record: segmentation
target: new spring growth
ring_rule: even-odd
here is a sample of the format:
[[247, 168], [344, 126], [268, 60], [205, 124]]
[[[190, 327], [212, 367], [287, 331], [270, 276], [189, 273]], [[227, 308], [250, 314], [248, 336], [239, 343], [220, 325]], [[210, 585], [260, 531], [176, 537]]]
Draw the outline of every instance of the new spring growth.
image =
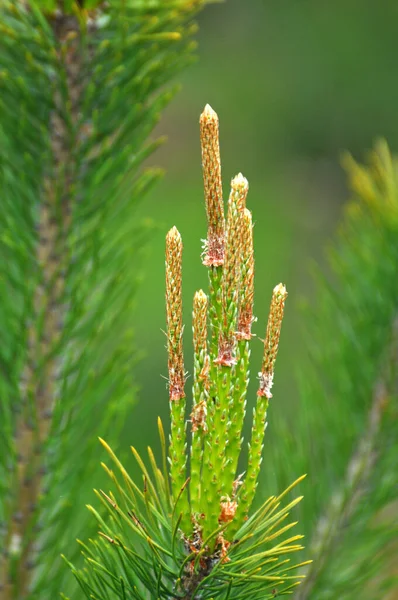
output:
[[274, 368], [278, 349], [285, 302], [287, 296], [287, 292], [284, 285], [280, 284], [274, 288], [271, 303], [269, 316], [264, 344], [264, 352], [261, 372], [259, 374], [260, 385], [257, 394], [259, 396], [265, 396], [269, 399], [272, 397], [271, 390], [273, 384]]
[[247, 519], [248, 513], [254, 498], [261, 466], [268, 406], [272, 396], [271, 391], [273, 383], [274, 369], [278, 348], [285, 303], [287, 292], [284, 285], [280, 284], [274, 288], [272, 296], [264, 346], [262, 366], [259, 376], [259, 387], [257, 393], [257, 400], [253, 415], [253, 421], [246, 475], [239, 494], [240, 501], [237, 510], [236, 521], [231, 528], [231, 534], [235, 532], [240, 521]]
[[206, 427], [206, 421], [205, 423], [207, 394], [209, 385], [209, 357], [207, 354], [207, 314], [208, 302], [207, 297], [203, 290], [199, 290], [194, 296], [193, 315], [193, 334], [194, 356], [194, 379], [193, 394], [194, 400], [193, 411], [191, 415], [192, 423], [192, 432], [194, 433], [200, 429], [204, 431]]
[[[233, 481], [235, 477], [243, 440], [241, 436], [246, 410], [246, 402], [247, 384], [250, 374], [249, 370], [251, 330], [254, 319], [253, 313], [254, 295], [254, 257], [252, 215], [246, 207], [243, 214], [242, 233], [241, 278], [239, 292], [237, 329], [236, 336], [237, 340], [236, 365], [234, 373], [235, 379], [235, 387], [242, 392], [231, 395], [230, 406], [230, 417], [228, 425], [229, 463], [228, 467], [229, 473], [229, 479]], [[232, 496], [236, 495], [237, 488], [240, 484], [240, 480], [232, 484]]]
[[207, 104], [203, 112], [200, 117], [200, 134], [205, 197], [208, 228], [208, 233], [205, 248], [205, 256], [203, 262], [206, 266], [221, 266], [224, 260], [225, 226], [221, 174], [221, 168], [219, 142], [219, 124], [218, 117], [214, 110]]
[[252, 214], [246, 207], [244, 211], [242, 238], [243, 242], [242, 259], [242, 277], [240, 289], [240, 298], [238, 315], [237, 334], [237, 339], [250, 341], [252, 336], [251, 331], [252, 324], [254, 319], [253, 314], [254, 292], [254, 259]]
[[190, 452], [190, 482], [187, 486], [187, 462], [185, 422], [184, 365], [182, 351], [181, 238], [175, 227], [168, 233], [166, 245], [166, 288], [169, 382], [171, 425], [169, 458], [174, 510], [188, 547], [206, 555], [228, 560], [228, 549], [247, 519], [254, 496], [260, 469], [266, 422], [266, 413], [270, 397], [286, 293], [285, 287], [281, 284], [274, 289], [265, 341], [259, 388], [254, 411], [248, 459], [244, 475], [237, 472], [241, 450], [249, 374], [250, 348], [252, 337], [254, 290], [254, 264], [252, 216], [246, 206], [249, 184], [241, 173], [232, 179], [225, 225], [220, 166], [218, 116], [207, 104], [200, 118], [200, 132], [207, 221], [206, 253], [203, 261], [209, 273], [209, 295], [199, 290], [193, 298], [193, 343], [194, 347], [193, 392], [190, 422], [192, 437]]
[[225, 255], [222, 280], [222, 322], [220, 331], [217, 364], [231, 367], [236, 362], [234, 355], [236, 337], [238, 302], [241, 280], [242, 256], [244, 244], [244, 212], [248, 188], [248, 183], [241, 173], [231, 181], [231, 191], [228, 204], [228, 210]]
[[191, 495], [192, 514], [196, 514], [200, 511], [201, 469], [203, 457], [203, 451], [204, 437], [207, 432], [207, 408], [209, 384], [209, 368], [210, 364], [209, 357], [207, 353], [207, 320], [208, 300], [206, 294], [201, 290], [195, 293], [193, 307], [193, 335], [194, 357], [193, 400], [193, 409], [191, 415], [192, 445], [191, 446], [191, 489], [197, 492]]
[[182, 240], [180, 234], [174, 226], [168, 233], [166, 239], [166, 308], [168, 351], [169, 395], [171, 401], [176, 401], [185, 397], [184, 388], [185, 379], [183, 355], [183, 344], [182, 335], [183, 331], [182, 314]]
[[[184, 488], [186, 484], [186, 432], [185, 411], [186, 407], [184, 386], [185, 382], [185, 377], [183, 353], [182, 290], [182, 239], [177, 229], [173, 227], [168, 233], [166, 237], [166, 306], [169, 392], [171, 420], [171, 428], [169, 454], [170, 472], [173, 495], [176, 499], [180, 495], [180, 507], [185, 515], [189, 515], [187, 492]], [[189, 528], [189, 516], [181, 523]]]

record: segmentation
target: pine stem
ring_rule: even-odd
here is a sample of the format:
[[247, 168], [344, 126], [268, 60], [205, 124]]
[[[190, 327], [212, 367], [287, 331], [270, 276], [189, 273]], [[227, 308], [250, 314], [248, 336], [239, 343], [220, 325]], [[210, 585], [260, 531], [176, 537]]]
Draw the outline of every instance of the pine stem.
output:
[[214, 362], [218, 355], [218, 345], [220, 333], [220, 325], [222, 322], [222, 291], [221, 287], [222, 281], [222, 266], [216, 267], [209, 267], [209, 293], [210, 297], [209, 308], [210, 330], [211, 335], [210, 346], [210, 357], [211, 373], [210, 380], [213, 381], [215, 380], [213, 376], [216, 371], [216, 366]]
[[209, 379], [210, 383], [209, 398], [207, 405], [207, 433], [205, 437], [203, 455], [202, 486], [203, 491], [201, 505], [201, 510], [204, 515], [203, 536], [205, 538], [218, 527], [218, 487], [214, 459], [214, 450], [216, 443], [216, 424], [220, 421], [219, 414], [219, 404], [216, 405], [217, 391], [216, 387], [218, 366], [214, 362], [218, 355], [218, 343], [220, 332], [220, 324], [222, 320], [222, 293], [221, 289], [222, 275], [222, 266], [209, 267], [209, 307], [210, 339], [209, 354], [210, 368]]
[[193, 322], [194, 366], [193, 401], [193, 410], [191, 416], [192, 429], [191, 460], [190, 468], [191, 476], [190, 484], [191, 494], [191, 509], [195, 519], [199, 519], [201, 502], [202, 484], [201, 480], [205, 438], [207, 434], [207, 426], [206, 422], [208, 401], [209, 373], [210, 366], [207, 351], [207, 330], [208, 300], [205, 293], [201, 290], [195, 294], [194, 301]]
[[228, 474], [227, 485], [227, 491], [231, 497], [234, 495], [233, 483], [235, 479], [242, 443], [242, 432], [245, 414], [246, 404], [246, 398], [249, 376], [250, 346], [248, 340], [241, 340], [238, 342], [237, 359], [237, 363], [234, 368], [235, 380], [235, 384], [230, 403], [229, 410], [229, 421], [228, 434], [230, 462], [227, 467]]
[[201, 569], [198, 573], [194, 573], [193, 575], [188, 576], [183, 579], [183, 582], [185, 594], [180, 600], [195, 600], [200, 597], [196, 595], [196, 591], [198, 587], [205, 577], [209, 576], [209, 571], [206, 569]]
[[234, 522], [231, 525], [230, 532], [233, 536], [243, 523], [249, 511], [255, 495], [258, 477], [262, 460], [262, 454], [264, 437], [266, 426], [266, 419], [269, 402], [268, 398], [264, 396], [259, 396], [253, 414], [253, 423], [251, 440], [249, 446], [248, 464], [246, 475], [239, 494], [239, 502]]
[[215, 400], [214, 417], [213, 425], [214, 429], [214, 436], [212, 440], [212, 460], [218, 481], [218, 488], [217, 492], [219, 500], [226, 494], [226, 475], [225, 470], [226, 448], [228, 441], [227, 430], [229, 413], [228, 409], [231, 387], [232, 367], [219, 365], [217, 369], [217, 387]]
[[170, 474], [174, 499], [177, 503], [176, 516], [182, 514], [181, 527], [183, 531], [187, 531], [191, 528], [190, 511], [186, 486], [186, 451], [187, 447], [186, 438], [186, 425], [185, 414], [186, 406], [185, 397], [178, 400], [170, 401], [171, 427], [170, 445], [169, 449], [170, 455]]
[[168, 350], [169, 393], [171, 421], [170, 444], [169, 448], [170, 460], [170, 471], [173, 499], [177, 503], [176, 516], [182, 515], [181, 523], [184, 531], [190, 530], [190, 513], [186, 483], [187, 476], [186, 471], [187, 460], [186, 449], [186, 423], [185, 419], [186, 403], [184, 387], [185, 381], [183, 346], [182, 293], [182, 256], [183, 248], [181, 235], [174, 226], [168, 233], [166, 237], [166, 307]]

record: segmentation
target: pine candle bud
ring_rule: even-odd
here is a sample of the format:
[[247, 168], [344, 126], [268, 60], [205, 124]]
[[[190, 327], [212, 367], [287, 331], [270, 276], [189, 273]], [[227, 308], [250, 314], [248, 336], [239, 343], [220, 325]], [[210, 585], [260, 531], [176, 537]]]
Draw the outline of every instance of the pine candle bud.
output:
[[193, 317], [193, 342], [195, 355], [200, 355], [201, 351], [206, 352], [207, 344], [207, 308], [208, 302], [207, 297], [203, 290], [199, 290], [194, 294]]
[[261, 372], [259, 374], [260, 384], [257, 396], [265, 396], [268, 398], [272, 398], [271, 390], [273, 382], [273, 378], [275, 362], [278, 350], [281, 327], [283, 318], [285, 301], [287, 297], [287, 292], [284, 284], [279, 284], [274, 288], [272, 297], [269, 316], [264, 344], [264, 352]]
[[244, 234], [244, 212], [248, 188], [248, 182], [240, 172], [231, 182], [231, 191], [228, 204], [228, 212], [225, 257], [223, 269], [222, 286], [222, 319], [218, 353], [217, 364], [231, 367], [235, 362], [233, 354], [235, 343], [237, 322], [238, 302], [240, 286], [242, 252], [244, 244], [243, 238]]
[[207, 418], [207, 409], [209, 378], [209, 357], [207, 353], [207, 321], [208, 299], [205, 293], [201, 290], [195, 293], [193, 307], [193, 335], [194, 357], [193, 408], [191, 416], [192, 432], [191, 459], [191, 490], [195, 490], [195, 494], [191, 494], [191, 508], [195, 521], [199, 519], [202, 491], [201, 470], [203, 459], [203, 452], [204, 438], [208, 427], [206, 422]]
[[206, 415], [206, 407], [209, 384], [209, 357], [207, 353], [207, 320], [208, 300], [206, 295], [201, 289], [194, 295], [193, 316], [193, 335], [194, 357], [194, 376], [193, 395], [194, 403], [192, 415], [192, 431], [194, 432], [199, 429], [206, 430], [206, 425], [205, 419]]
[[185, 379], [182, 336], [183, 332], [182, 313], [182, 239], [177, 229], [173, 227], [166, 236], [166, 308], [167, 330], [168, 365], [170, 409], [171, 415], [171, 426], [169, 456], [173, 498], [178, 503], [176, 515], [183, 514], [181, 524], [187, 531], [190, 527], [189, 508], [186, 486], [186, 433], [185, 410], [186, 406], [184, 389]]
[[238, 340], [237, 344], [234, 389], [229, 404], [228, 442], [229, 446], [229, 461], [228, 465], [229, 477], [226, 490], [233, 497], [236, 493], [236, 474], [242, 443], [242, 432], [246, 409], [246, 397], [250, 373], [249, 365], [250, 353], [251, 328], [254, 319], [253, 314], [254, 290], [254, 260], [252, 214], [246, 207], [243, 214], [242, 236], [241, 277], [240, 285], [237, 330], [236, 336]]
[[170, 400], [175, 401], [185, 397], [184, 389], [185, 375], [184, 370], [182, 334], [183, 330], [182, 317], [182, 240], [180, 234], [174, 226], [168, 233], [166, 239], [166, 307], [168, 352], [169, 392]]
[[246, 207], [244, 211], [242, 241], [243, 239], [242, 262], [242, 275], [241, 282], [240, 299], [238, 316], [237, 335], [238, 339], [251, 341], [251, 328], [253, 321], [254, 281], [254, 259], [252, 214]]
[[216, 368], [212, 370], [212, 393], [214, 400], [214, 405], [209, 413], [209, 420], [211, 427], [209, 444], [211, 448], [211, 454], [209, 462], [213, 469], [212, 481], [213, 493], [209, 491], [209, 497], [213, 496], [209, 503], [214, 505], [217, 501], [217, 509], [212, 510], [211, 517], [206, 524], [211, 530], [216, 525], [220, 512], [220, 498], [227, 495], [232, 485], [230, 469], [225, 466], [230, 463], [228, 431], [230, 420], [230, 411], [235, 409], [231, 402], [234, 395], [234, 366], [236, 362], [235, 354], [237, 317], [241, 271], [241, 265], [243, 242], [243, 216], [248, 188], [248, 183], [241, 173], [231, 181], [231, 191], [229, 195], [225, 255], [220, 288], [221, 296], [221, 313], [217, 326], [218, 340], [217, 357], [212, 361]]
[[265, 340], [262, 367], [259, 377], [260, 381], [255, 409], [254, 409], [251, 439], [249, 446], [248, 464], [245, 479], [239, 494], [239, 503], [235, 523], [232, 532], [234, 533], [247, 516], [254, 498], [262, 459], [263, 444], [266, 426], [266, 419], [269, 400], [272, 396], [271, 391], [273, 380], [274, 369], [278, 348], [285, 303], [287, 292], [284, 285], [280, 284], [274, 287], [270, 308]]
[[208, 228], [206, 247], [206, 253], [203, 262], [206, 266], [219, 266], [223, 264], [224, 260], [225, 228], [225, 222], [222, 191], [221, 168], [219, 142], [219, 122], [218, 117], [214, 110], [207, 104], [203, 112], [200, 117], [200, 134], [205, 197]]

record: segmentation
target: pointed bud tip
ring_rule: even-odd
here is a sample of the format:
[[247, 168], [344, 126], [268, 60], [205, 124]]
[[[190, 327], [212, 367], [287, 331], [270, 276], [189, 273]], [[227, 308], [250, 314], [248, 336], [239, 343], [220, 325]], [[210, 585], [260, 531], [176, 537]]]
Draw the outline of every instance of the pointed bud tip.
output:
[[195, 292], [194, 298], [196, 301], [200, 301], [202, 302], [207, 301], [207, 296], [203, 290], [201, 289]]
[[218, 116], [217, 114], [212, 108], [209, 104], [206, 104], [200, 118], [201, 121], [205, 121], [203, 120], [210, 121], [208, 120], [218, 121]]
[[174, 225], [168, 232], [166, 236], [166, 240], [168, 243], [175, 242], [181, 242], [182, 238], [181, 239], [181, 235], [178, 230]]
[[210, 105], [210, 104], [207, 103], [204, 108], [203, 113], [206, 114], [216, 114], [215, 112]]
[[243, 173], [240, 173], [234, 177], [231, 182], [231, 187], [235, 189], [248, 190], [249, 186], [248, 180], [241, 174]]
[[279, 283], [273, 290], [273, 295], [278, 296], [285, 298], [286, 298], [288, 294], [287, 291], [286, 286], [281, 283]]

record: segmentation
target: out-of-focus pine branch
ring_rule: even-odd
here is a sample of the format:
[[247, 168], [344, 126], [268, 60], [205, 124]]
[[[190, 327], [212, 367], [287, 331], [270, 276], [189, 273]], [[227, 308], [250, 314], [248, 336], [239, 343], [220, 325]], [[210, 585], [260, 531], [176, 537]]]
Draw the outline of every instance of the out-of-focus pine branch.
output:
[[165, 2], [112, 0], [105, 2], [6, 1], [0, 3], [0, 190], [2, 205], [0, 220], [0, 327], [2, 343], [0, 354], [0, 586], [3, 599], [55, 598], [62, 589], [68, 593], [73, 578], [65, 578], [60, 552], [75, 548], [74, 539], [86, 520], [85, 500], [90, 489], [97, 433], [116, 443], [134, 398], [133, 364], [134, 354], [132, 310], [139, 272], [140, 252], [150, 232], [150, 226], [137, 223], [133, 209], [162, 174], [158, 169], [142, 170], [142, 163], [158, 144], [147, 139], [175, 90], [168, 84], [175, 74], [192, 60], [194, 25], [191, 20], [205, 2], [185, 0]]
[[397, 569], [398, 497], [396, 477], [398, 390], [398, 359], [397, 336], [398, 301], [398, 161], [390, 153], [386, 143], [380, 140], [370, 155], [368, 166], [358, 165], [349, 154], [344, 159], [354, 196], [347, 206], [338, 236], [328, 250], [330, 273], [327, 277], [317, 272], [316, 294], [308, 312], [306, 341], [309, 357], [301, 362], [299, 370], [301, 393], [293, 430], [289, 432], [284, 424], [273, 424], [282, 443], [270, 450], [276, 465], [277, 479], [266, 473], [267, 490], [281, 485], [298, 469], [308, 473], [309, 488], [305, 503], [298, 508], [298, 515], [310, 540], [309, 554], [313, 561], [306, 571], [307, 577], [294, 596], [301, 599], [394, 599], [398, 589]]

